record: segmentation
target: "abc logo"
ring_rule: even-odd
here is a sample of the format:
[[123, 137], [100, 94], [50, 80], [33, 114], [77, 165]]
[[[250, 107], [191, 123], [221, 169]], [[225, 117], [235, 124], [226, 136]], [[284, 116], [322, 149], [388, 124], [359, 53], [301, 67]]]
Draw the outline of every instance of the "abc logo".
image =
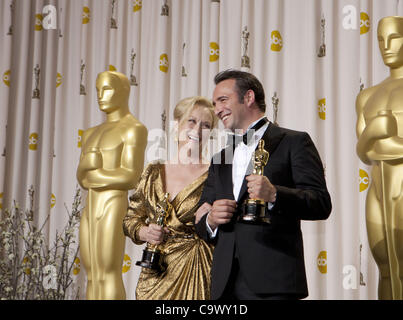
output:
[[167, 73], [168, 71], [169, 63], [168, 59], [168, 55], [165, 53], [160, 55], [159, 68], [162, 72]]
[[210, 42], [209, 47], [210, 52], [209, 55], [209, 60], [210, 62], [214, 62], [218, 60], [220, 52], [218, 43], [214, 42]]
[[272, 51], [277, 51], [277, 52], [281, 50], [283, 46], [283, 41], [280, 32], [277, 30], [275, 30], [271, 32], [271, 47], [270, 47]]
[[59, 73], [57, 73], [56, 82], [56, 88], [60, 86], [62, 83], [62, 75]]
[[124, 256], [122, 269], [122, 273], [125, 273], [129, 271], [131, 266], [131, 259], [126, 253]]
[[370, 20], [368, 14], [364, 12], [361, 12], [360, 15], [360, 34], [364, 34], [368, 32], [370, 28]]
[[77, 144], [78, 148], [81, 148], [82, 146], [82, 140], [83, 132], [85, 132], [81, 129], [79, 129], [78, 132], [78, 140]]
[[32, 150], [37, 150], [38, 140], [38, 133], [34, 132], [35, 133], [31, 133], [29, 137], [29, 149]]
[[9, 88], [10, 86], [11, 76], [11, 72], [10, 70], [6, 70], [8, 71], [4, 72], [3, 77], [3, 81]]
[[361, 169], [359, 171], [359, 188], [360, 192], [361, 192], [367, 189], [369, 185], [369, 177], [366, 171], [365, 171]]
[[28, 257], [24, 257], [22, 262], [22, 266], [26, 267], [25, 269], [24, 267], [24, 272], [26, 275], [30, 275], [31, 273], [31, 268], [29, 268], [29, 265], [31, 265], [31, 263]]
[[78, 275], [81, 269], [80, 260], [77, 256], [74, 261], [73, 269], [72, 271], [74, 275]]
[[327, 252], [325, 251], [321, 251], [318, 256], [317, 259], [317, 266], [319, 270], [322, 274], [326, 274], [327, 272]]
[[43, 29], [43, 24], [42, 26], [43, 18], [42, 14], [36, 14], [35, 17], [35, 31], [42, 31]]
[[54, 194], [52, 192], [50, 202], [50, 207], [53, 208], [55, 206], [56, 202], [56, 198]]
[[88, 24], [90, 21], [90, 9], [88, 7], [84, 6], [83, 8], [82, 17], [82, 24]]
[[318, 114], [320, 119], [325, 120], [326, 118], [326, 99], [324, 98], [319, 100], [318, 101]]
[[135, 12], [141, 10], [142, 6], [142, 0], [134, 0], [133, 3], [133, 12]]

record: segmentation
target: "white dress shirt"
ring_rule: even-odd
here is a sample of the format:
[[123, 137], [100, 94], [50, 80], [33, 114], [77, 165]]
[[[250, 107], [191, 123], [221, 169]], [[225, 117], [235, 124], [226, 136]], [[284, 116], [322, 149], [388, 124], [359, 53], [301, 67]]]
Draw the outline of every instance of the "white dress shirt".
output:
[[[254, 132], [248, 145], [245, 145], [242, 139], [235, 148], [233, 157], [232, 170], [233, 193], [235, 201], [238, 201], [239, 193], [246, 175], [252, 174], [253, 169], [252, 158], [254, 152], [257, 147], [259, 140], [261, 139], [269, 124], [269, 121], [260, 128]], [[207, 229], [209, 234], [211, 238], [215, 238], [218, 228], [218, 227], [213, 231], [210, 227], [206, 218]], [[252, 127], [259, 121], [264, 117], [257, 120], [249, 125], [248, 130]], [[269, 211], [274, 205], [269, 203], [269, 204]]]

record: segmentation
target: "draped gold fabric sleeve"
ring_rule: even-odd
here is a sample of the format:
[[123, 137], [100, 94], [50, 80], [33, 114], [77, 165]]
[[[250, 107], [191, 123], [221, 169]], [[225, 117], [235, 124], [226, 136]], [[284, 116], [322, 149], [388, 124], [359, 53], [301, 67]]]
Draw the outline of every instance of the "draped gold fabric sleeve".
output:
[[[150, 269], [142, 268], [136, 290], [136, 299], [181, 300], [199, 300], [210, 299], [210, 274], [212, 259], [213, 246], [200, 239], [195, 232], [194, 217], [203, 188], [204, 182], [207, 177], [207, 172], [182, 189], [171, 202], [173, 209], [167, 220], [167, 226], [170, 231], [168, 239], [160, 246], [164, 254], [164, 261], [167, 265], [167, 270], [160, 275]], [[139, 229], [153, 219], [158, 201], [162, 200], [165, 193], [163, 179], [164, 166], [159, 163], [152, 163], [146, 167], [136, 190], [130, 200], [130, 205], [124, 221], [125, 234], [131, 238], [134, 243], [142, 244], [137, 235]]]
[[136, 244], [140, 245], [144, 243], [144, 241], [141, 241], [138, 237], [138, 233], [141, 227], [147, 225], [147, 221], [148, 215], [145, 207], [144, 190], [146, 179], [150, 172], [152, 166], [149, 164], [144, 170], [133, 195], [129, 198], [129, 207], [126, 215], [123, 220], [123, 224], [124, 234], [130, 238]]

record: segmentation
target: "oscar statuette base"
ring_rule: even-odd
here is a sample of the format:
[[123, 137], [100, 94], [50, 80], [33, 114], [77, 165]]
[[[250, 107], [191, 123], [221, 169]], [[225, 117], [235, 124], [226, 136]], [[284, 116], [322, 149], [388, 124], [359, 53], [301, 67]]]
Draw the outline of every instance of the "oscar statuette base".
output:
[[266, 207], [267, 205], [265, 201], [258, 199], [249, 199], [244, 202], [243, 207], [242, 213], [239, 217], [238, 221], [246, 223], [257, 224], [270, 224], [270, 219], [266, 214]]
[[161, 273], [165, 271], [166, 270], [166, 266], [165, 265], [162, 261], [162, 254], [161, 250], [156, 249], [152, 251], [147, 248], [143, 250], [142, 260], [136, 262], [136, 265], [156, 271], [157, 273]]

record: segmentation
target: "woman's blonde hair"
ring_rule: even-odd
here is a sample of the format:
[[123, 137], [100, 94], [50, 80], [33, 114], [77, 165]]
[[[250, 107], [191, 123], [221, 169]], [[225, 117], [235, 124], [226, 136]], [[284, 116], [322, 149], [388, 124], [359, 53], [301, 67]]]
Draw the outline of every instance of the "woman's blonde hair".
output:
[[218, 119], [214, 112], [214, 107], [209, 99], [199, 96], [194, 96], [192, 97], [185, 98], [179, 101], [175, 107], [173, 115], [175, 120], [177, 121], [179, 126], [186, 120], [194, 108], [198, 106], [205, 107], [209, 110], [212, 117], [212, 125], [211, 129], [216, 128], [218, 123]]

